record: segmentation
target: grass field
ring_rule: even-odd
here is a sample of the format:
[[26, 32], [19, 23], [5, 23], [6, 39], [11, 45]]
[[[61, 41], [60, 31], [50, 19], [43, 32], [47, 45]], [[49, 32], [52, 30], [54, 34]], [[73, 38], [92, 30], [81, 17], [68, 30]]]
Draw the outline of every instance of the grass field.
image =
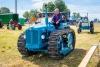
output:
[[[100, 39], [100, 24], [95, 24], [95, 30], [94, 28], [95, 33], [94, 34], [90, 34], [89, 31], [82, 31], [82, 33], [78, 34], [77, 35], [77, 30], [76, 26], [70, 26], [75, 30], [76, 34], [76, 43], [75, 50], [73, 51], [69, 54], [63, 59], [58, 61], [59, 60], [54, 60], [50, 59], [48, 54], [45, 53], [36, 55], [34, 56], [26, 57], [22, 57], [22, 55], [18, 52], [17, 48], [17, 44], [18, 36], [24, 31], [27, 26], [28, 25], [24, 26], [23, 25], [23, 30], [17, 30], [19, 29], [13, 30], [7, 30], [5, 25], [1, 30], [0, 28], [0, 67], [78, 67], [78, 66], [86, 54], [89, 50], [91, 48], [92, 44], [98, 44], [98, 43]], [[88, 65], [88, 67], [100, 67], [99, 65], [100, 63], [99, 58], [94, 55], [97, 54], [96, 51], [95, 53], [91, 59]]]

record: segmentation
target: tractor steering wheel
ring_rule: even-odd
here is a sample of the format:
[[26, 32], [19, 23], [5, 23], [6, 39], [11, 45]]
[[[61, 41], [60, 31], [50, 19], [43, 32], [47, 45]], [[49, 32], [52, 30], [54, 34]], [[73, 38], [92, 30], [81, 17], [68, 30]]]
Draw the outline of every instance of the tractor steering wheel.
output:
[[49, 26], [52, 25], [54, 24], [52, 22], [48, 22]]

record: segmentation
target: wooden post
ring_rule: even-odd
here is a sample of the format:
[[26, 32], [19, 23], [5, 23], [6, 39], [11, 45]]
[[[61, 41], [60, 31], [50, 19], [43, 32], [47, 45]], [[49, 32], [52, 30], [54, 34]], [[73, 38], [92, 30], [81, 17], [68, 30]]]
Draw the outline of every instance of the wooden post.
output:
[[97, 45], [93, 45], [89, 51], [84, 58], [78, 67], [86, 67], [92, 56], [97, 47]]

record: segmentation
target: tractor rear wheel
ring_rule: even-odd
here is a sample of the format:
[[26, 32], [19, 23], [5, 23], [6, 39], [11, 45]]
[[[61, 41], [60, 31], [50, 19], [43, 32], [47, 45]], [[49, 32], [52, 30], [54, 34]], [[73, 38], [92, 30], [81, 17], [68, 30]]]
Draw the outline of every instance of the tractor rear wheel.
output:
[[77, 32], [80, 33], [81, 31], [80, 27], [79, 29], [78, 27]]
[[22, 29], [22, 25], [19, 25], [18, 28], [20, 31]]
[[77, 31], [79, 34], [82, 30], [81, 31], [82, 23], [83, 22], [79, 22], [77, 27], [78, 27]]
[[93, 21], [90, 22], [90, 27], [94, 27]]
[[26, 57], [36, 54], [37, 53], [31, 52], [33, 51], [28, 51], [25, 46], [25, 36], [24, 38], [25, 34], [23, 33], [19, 36], [17, 44], [18, 50], [22, 55]]
[[[71, 29], [58, 30], [51, 33], [49, 38], [49, 42], [48, 42], [48, 52], [50, 54], [50, 56], [52, 59], [59, 60], [65, 57], [64, 56], [65, 54], [63, 54], [64, 52], [61, 55], [59, 51], [63, 50], [63, 49], [70, 49], [70, 51], [69, 52], [71, 52], [74, 48], [75, 47], [75, 40], [76, 40], [75, 33], [74, 30]], [[68, 54], [66, 53], [66, 54]]]
[[91, 28], [90, 31], [92, 35], [94, 32], [94, 28]]
[[1, 21], [0, 23], [0, 28], [4, 27], [3, 26], [3, 23]]
[[90, 29], [91, 27], [90, 31], [93, 35], [94, 31], [94, 25], [92, 20], [90, 23]]

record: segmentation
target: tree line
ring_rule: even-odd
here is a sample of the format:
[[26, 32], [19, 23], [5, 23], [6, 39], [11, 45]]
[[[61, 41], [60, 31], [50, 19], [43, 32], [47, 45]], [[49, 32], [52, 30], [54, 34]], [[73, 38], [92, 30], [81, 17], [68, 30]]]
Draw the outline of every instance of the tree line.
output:
[[5, 14], [10, 13], [10, 9], [6, 7], [1, 7], [0, 10], [0, 14]]
[[[41, 12], [45, 12], [45, 4], [47, 4], [48, 8], [48, 12], [54, 12], [55, 8], [57, 8], [61, 11], [59, 12], [66, 12], [70, 11], [65, 4], [66, 3], [62, 0], [55, 0], [53, 3], [52, 1], [47, 3], [43, 3], [42, 8], [40, 10]], [[33, 10], [28, 11], [30, 12], [26, 11], [23, 15], [23, 17], [26, 18], [31, 17], [33, 13], [41, 13], [37, 10], [31, 9]]]
[[[55, 8], [57, 8], [61, 11], [59, 12], [70, 12], [70, 9], [68, 8], [63, 0], [55, 0], [53, 3], [52, 1], [47, 3], [43, 3], [42, 7], [39, 12], [37, 9], [32, 9], [29, 11], [25, 11], [23, 14], [24, 19], [25, 18], [29, 18], [33, 16], [34, 13], [40, 13], [40, 11], [43, 12], [45, 12], [45, 8], [44, 5], [47, 4], [48, 6], [48, 12], [54, 12]], [[0, 10], [0, 14], [13, 13], [9, 11], [11, 10], [10, 9], [6, 7], [1, 7]], [[80, 17], [80, 13], [78, 13], [74, 12], [72, 16]]]

